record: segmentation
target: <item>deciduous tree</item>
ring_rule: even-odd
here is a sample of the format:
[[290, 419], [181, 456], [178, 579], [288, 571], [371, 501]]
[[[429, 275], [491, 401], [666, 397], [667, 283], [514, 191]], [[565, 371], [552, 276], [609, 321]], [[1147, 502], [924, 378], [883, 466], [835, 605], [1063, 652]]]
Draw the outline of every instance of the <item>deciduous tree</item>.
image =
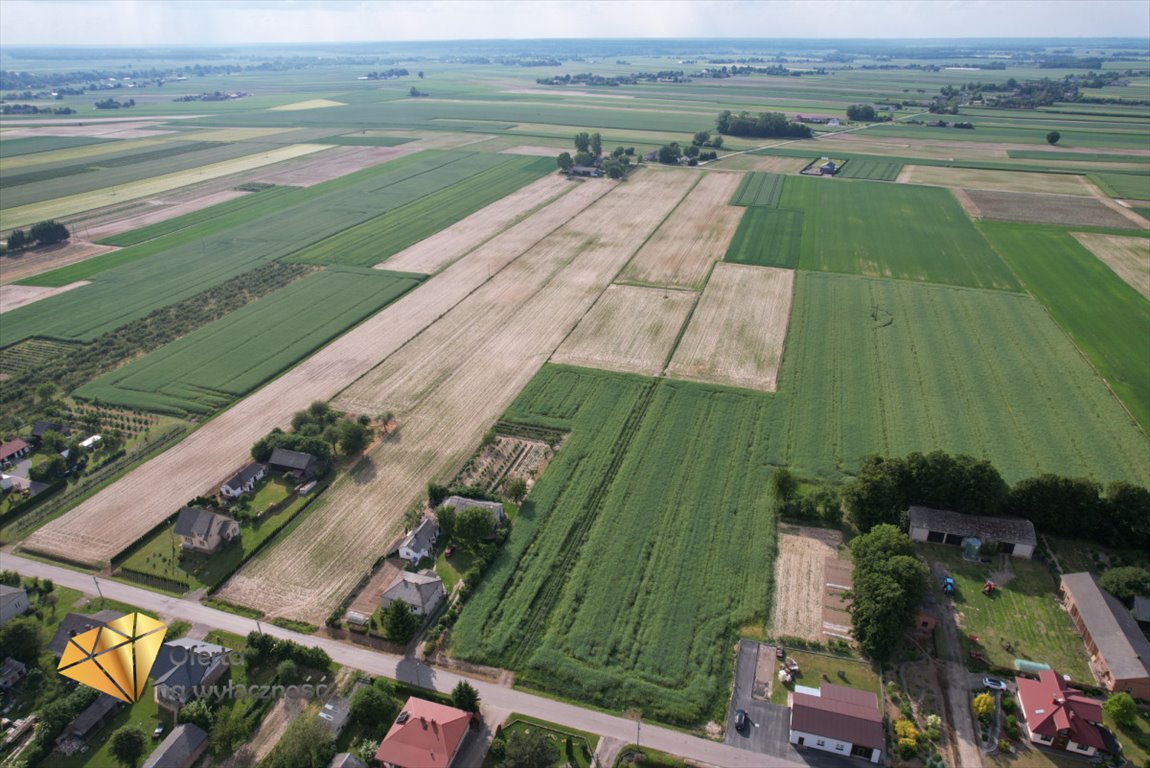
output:
[[116, 731], [112, 736], [111, 749], [112, 754], [122, 765], [133, 768], [143, 755], [147, 744], [147, 737], [143, 730], [137, 725], [130, 725]]

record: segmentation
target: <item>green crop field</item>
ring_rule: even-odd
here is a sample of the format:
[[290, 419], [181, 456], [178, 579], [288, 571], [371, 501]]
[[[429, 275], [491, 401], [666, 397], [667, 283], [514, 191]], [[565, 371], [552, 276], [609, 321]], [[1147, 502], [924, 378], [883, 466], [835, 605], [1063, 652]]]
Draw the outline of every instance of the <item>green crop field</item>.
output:
[[902, 169], [902, 163], [884, 161], [875, 159], [854, 159], [848, 161], [841, 169], [837, 175], [842, 177], [868, 180], [895, 181]]
[[[1012, 293], [805, 272], [799, 272], [779, 387], [773, 406], [779, 410], [771, 434], [770, 462], [814, 474], [852, 473], [866, 454], [902, 455], [912, 451], [942, 450], [988, 458], [1010, 483], [1044, 472], [1091, 477], [1102, 482], [1123, 479], [1145, 484], [1150, 476], [1146, 438], [1044, 309], [1030, 297]], [[1051, 254], [1042, 248], [1033, 251], [1035, 264], [1049, 265]], [[1138, 336], [1138, 325], [1126, 321], [1132, 337]]]
[[731, 205], [746, 206], [761, 206], [773, 208], [778, 206], [786, 177], [778, 174], [754, 172], [745, 174], [731, 201]]
[[[1040, 301], [1086, 355], [1146, 431], [1150, 432], [1150, 347], [1147, 343], [1147, 330], [1150, 326], [1150, 303], [1085, 248], [1069, 232], [1056, 228], [983, 221], [979, 227], [1020, 278], [1024, 286]], [[1143, 446], [1138, 455], [1145, 458], [1147, 449]]]
[[1131, 174], [1111, 172], [1112, 173], [1090, 173], [1089, 178], [1111, 197], [1138, 200], [1150, 200], [1150, 175]]
[[508, 544], [467, 604], [453, 633], [453, 653], [463, 658], [507, 665], [516, 670], [518, 682], [614, 709], [641, 705], [645, 717], [696, 725], [718, 715], [725, 707], [735, 629], [753, 621], [765, 621], [771, 589], [770, 565], [775, 551], [775, 527], [764, 490], [771, 469], [766, 463], [768, 395], [550, 365], [543, 369], [513, 403], [505, 417], [511, 421], [572, 430], [518, 515]]
[[397, 146], [413, 141], [413, 139], [400, 137], [384, 136], [350, 135], [339, 135], [335, 136], [329, 136], [315, 141], [315, 143], [330, 144], [345, 146], [381, 146], [386, 147]]
[[800, 267], [806, 269], [1018, 291], [1017, 280], [967, 217], [951, 193], [945, 189], [855, 181], [830, 181], [823, 179], [792, 177], [785, 186], [779, 207], [804, 211]]
[[[549, 173], [555, 172], [555, 163], [552, 159], [493, 154], [476, 154], [468, 158], [466, 167], [457, 163], [440, 170], [438, 176], [447, 180], [446, 184], [432, 192], [292, 256], [290, 260], [308, 263], [333, 263], [366, 267], [371, 266]], [[417, 179], [421, 185], [435, 184], [430, 173]], [[465, 168], [472, 173], [468, 176], [459, 175]]]
[[800, 211], [759, 207], [749, 207], [744, 214], [724, 256], [726, 261], [751, 265], [792, 268], [798, 266], [804, 214]]
[[334, 268], [314, 273], [254, 302], [80, 388], [75, 396], [133, 408], [180, 414], [211, 412], [253, 389], [419, 284], [415, 278], [377, 270]]
[[6, 158], [33, 154], [55, 150], [102, 143], [110, 143], [114, 140], [89, 137], [43, 136], [39, 137], [31, 137], [7, 139], [0, 143], [0, 158]]
[[[63, 285], [76, 280], [91, 279], [94, 283], [5, 313], [0, 329], [0, 347], [33, 336], [86, 340], [248, 271], [265, 261], [283, 257], [365, 221], [428, 191], [419, 181], [433, 171], [477, 155], [425, 151], [305, 189], [294, 188], [278, 197], [274, 190], [258, 193], [254, 205], [188, 226], [163, 237], [30, 278], [24, 284]], [[459, 178], [470, 172], [461, 167]]]
[[1146, 158], [1133, 155], [1102, 153], [1063, 152], [1046, 150], [1012, 150], [1007, 150], [1007, 157], [1012, 158], [1034, 160], [1047, 160], [1108, 163], [1122, 163], [1145, 162]]

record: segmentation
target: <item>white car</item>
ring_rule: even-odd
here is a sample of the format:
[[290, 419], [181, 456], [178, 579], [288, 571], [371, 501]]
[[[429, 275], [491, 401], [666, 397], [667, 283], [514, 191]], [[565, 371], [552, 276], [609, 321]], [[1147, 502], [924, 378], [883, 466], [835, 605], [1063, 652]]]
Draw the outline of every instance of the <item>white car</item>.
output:
[[1001, 691], [1007, 691], [1007, 686], [1004, 681], [995, 678], [985, 677], [983, 680], [983, 685], [992, 690]]

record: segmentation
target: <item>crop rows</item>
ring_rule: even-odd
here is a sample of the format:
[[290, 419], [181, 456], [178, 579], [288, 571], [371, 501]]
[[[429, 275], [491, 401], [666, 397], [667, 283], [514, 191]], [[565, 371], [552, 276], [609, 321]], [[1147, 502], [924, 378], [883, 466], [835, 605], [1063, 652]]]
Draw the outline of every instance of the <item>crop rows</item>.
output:
[[779, 174], [756, 172], [746, 174], [731, 200], [731, 205], [746, 206], [760, 206], [773, 208], [778, 206], [786, 177]]
[[105, 158], [91, 162], [73, 163], [16, 174], [3, 175], [3, 182], [6, 188], [113, 168], [123, 167], [218, 147], [219, 144], [211, 142], [180, 142], [168, 144], [163, 148]]
[[1096, 183], [1107, 195], [1117, 198], [1140, 200], [1150, 200], [1150, 175], [1111, 172], [1107, 173], [1095, 173], [1090, 175], [1090, 179]]
[[7, 348], [0, 350], [0, 373], [10, 377], [22, 374], [29, 370], [36, 368], [74, 349], [75, 345], [64, 342], [33, 338]]
[[854, 159], [847, 162], [842, 168], [837, 175], [847, 178], [887, 181], [895, 181], [902, 169], [902, 164], [880, 160], [860, 159]]
[[798, 266], [803, 226], [803, 212], [796, 210], [756, 207], [751, 207], [746, 211], [730, 243], [724, 261], [760, 266], [793, 268]]
[[677, 382], [660, 381], [547, 365], [508, 410], [507, 419], [567, 424], [573, 432], [530, 495], [506, 548], [467, 605], [453, 633], [453, 652], [460, 657], [512, 665], [521, 681], [610, 708], [641, 706], [647, 716], [691, 725], [706, 720], [723, 694], [730, 665], [727, 649], [737, 627], [766, 618], [770, 577], [747, 580], [745, 572], [769, 573], [774, 553], [774, 524], [761, 489], [770, 470], [765, 464], [767, 396]]
[[376, 270], [329, 269], [304, 277], [78, 389], [78, 397], [134, 408], [181, 414], [210, 412], [255, 388], [359, 321], [382, 308], [418, 284], [416, 280]]
[[111, 140], [89, 137], [45, 136], [35, 136], [18, 138], [6, 139], [0, 149], [0, 158], [7, 158], [81, 146], [103, 143], [110, 143]]
[[804, 269], [1018, 291], [1017, 281], [1006, 265], [987, 243], [948, 190], [869, 182], [832, 183], [824, 179], [792, 177], [785, 186], [780, 207], [804, 211], [799, 266]]
[[293, 256], [291, 260], [307, 263], [330, 263], [369, 267], [500, 199], [555, 169], [551, 159], [492, 154], [473, 154], [460, 161], [414, 179], [402, 189], [392, 190], [397, 200], [407, 199], [411, 201]]

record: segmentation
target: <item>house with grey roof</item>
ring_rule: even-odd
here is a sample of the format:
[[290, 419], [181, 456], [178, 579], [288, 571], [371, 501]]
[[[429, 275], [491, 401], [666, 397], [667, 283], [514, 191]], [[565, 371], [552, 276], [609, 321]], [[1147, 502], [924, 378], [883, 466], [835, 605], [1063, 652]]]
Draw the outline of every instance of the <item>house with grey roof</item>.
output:
[[396, 601], [406, 602], [417, 616], [430, 616], [445, 599], [445, 590], [441, 579], [432, 572], [415, 573], [403, 570], [382, 594], [381, 607], [385, 610]]
[[26, 612], [29, 608], [29, 602], [27, 593], [23, 588], [4, 585], [0, 585], [0, 627], [12, 619]]
[[249, 464], [220, 487], [220, 494], [227, 498], [235, 498], [254, 490], [256, 483], [266, 475], [267, 469], [265, 465], [253, 462]]
[[1150, 597], [1144, 596], [1135, 596], [1134, 601], [1133, 615], [1136, 621], [1145, 626], [1150, 624]]
[[412, 563], [417, 563], [424, 558], [432, 555], [439, 532], [438, 524], [433, 517], [424, 517], [418, 525], [401, 540], [396, 550], [400, 557]]
[[79, 714], [64, 730], [56, 741], [57, 749], [66, 756], [70, 756], [83, 749], [89, 740], [123, 708], [125, 702], [102, 692], [93, 703]]
[[208, 734], [195, 724], [185, 723], [175, 727], [143, 764], [142, 768], [190, 768], [204, 753], [208, 746]]
[[71, 638], [112, 621], [121, 617], [121, 613], [114, 610], [103, 610], [93, 614], [68, 613], [61, 621], [48, 646], [57, 659], [61, 657]]
[[965, 539], [978, 538], [982, 544], [995, 543], [1000, 552], [1023, 558], [1032, 558], [1037, 544], [1037, 538], [1033, 524], [1025, 518], [977, 516], [919, 506], [910, 506], [910, 538], [915, 541], [960, 546]]
[[226, 660], [227, 648], [201, 640], [181, 638], [163, 644], [150, 672], [154, 682], [154, 697], [160, 707], [174, 714], [184, 705], [197, 698], [207, 688], [215, 684], [223, 675], [227, 668]]
[[16, 684], [19, 680], [26, 676], [27, 669], [23, 663], [10, 657], [6, 657], [0, 665], [0, 688], [10, 688]]
[[182, 550], [204, 553], [214, 553], [223, 543], [239, 536], [240, 532], [238, 521], [219, 513], [199, 507], [183, 507], [179, 512], [174, 531], [175, 535], [180, 537]]
[[310, 479], [317, 473], [320, 467], [320, 460], [313, 454], [280, 448], [276, 448], [269, 459], [268, 467], [271, 471], [279, 473], [290, 473], [298, 479]]
[[1150, 644], [1127, 609], [1118, 599], [1103, 590], [1092, 573], [1083, 572], [1063, 575], [1060, 583], [1059, 596], [1085, 643], [1091, 662], [1103, 686], [1112, 693], [1127, 692], [1136, 698], [1150, 700]]
[[458, 515], [466, 509], [475, 508], [485, 509], [490, 511], [496, 524], [501, 526], [507, 524], [507, 516], [502, 503], [490, 501], [479, 500], [456, 496], [451, 496], [444, 500], [442, 505], [452, 507]]

